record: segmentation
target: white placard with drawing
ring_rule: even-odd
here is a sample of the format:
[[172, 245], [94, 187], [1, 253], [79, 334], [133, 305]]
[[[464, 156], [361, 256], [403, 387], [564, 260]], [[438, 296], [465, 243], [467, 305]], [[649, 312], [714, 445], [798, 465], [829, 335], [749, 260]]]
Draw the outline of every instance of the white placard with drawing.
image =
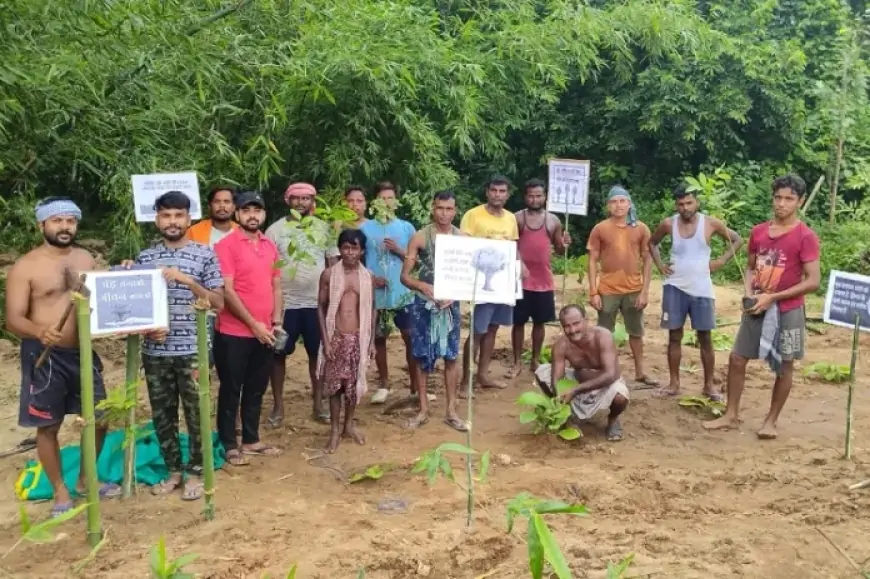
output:
[[[437, 300], [471, 301], [473, 294], [477, 303], [515, 304], [517, 287], [517, 249], [515, 241], [495, 240], [463, 236], [447, 235], [437, 235], [435, 240], [434, 279], [434, 295]], [[477, 291], [474, 291], [475, 273], [477, 277]]]
[[90, 291], [89, 301], [91, 310], [91, 334], [96, 336], [147, 331], [169, 327], [167, 284], [160, 269], [132, 270], [87, 272], [85, 284]]
[[827, 323], [853, 329], [856, 316], [858, 317], [860, 330], [870, 331], [870, 277], [836, 270], [831, 270], [824, 308], [823, 320]]
[[157, 174], [143, 175], [135, 175], [131, 177], [133, 193], [135, 218], [137, 222], [154, 222], [156, 215], [154, 204], [156, 198], [169, 191], [179, 191], [185, 194], [191, 201], [190, 215], [192, 220], [198, 220], [202, 218], [202, 214], [197, 173], [191, 172]]
[[590, 172], [590, 162], [585, 160], [551, 159], [548, 164], [548, 193], [547, 208], [548, 212], [563, 213], [575, 215], [587, 215]]

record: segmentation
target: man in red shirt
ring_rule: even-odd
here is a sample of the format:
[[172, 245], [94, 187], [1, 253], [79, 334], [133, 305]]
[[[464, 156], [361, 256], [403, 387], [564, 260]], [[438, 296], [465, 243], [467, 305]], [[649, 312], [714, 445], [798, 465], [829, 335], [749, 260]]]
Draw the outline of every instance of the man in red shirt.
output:
[[[280, 281], [278, 247], [259, 230], [266, 218], [264, 199], [257, 191], [240, 193], [236, 199], [236, 217], [239, 227], [215, 245], [225, 285], [225, 308], [218, 314], [215, 343], [215, 360], [220, 383], [218, 399], [217, 426], [219, 437], [226, 450], [227, 461], [236, 467], [248, 464], [244, 455], [278, 456], [282, 449], [262, 443], [259, 438], [259, 426], [263, 395], [267, 387], [273, 360], [274, 329], [281, 326], [283, 313], [283, 297]], [[236, 420], [240, 405], [242, 427], [241, 447], [236, 438]]]
[[806, 184], [800, 177], [789, 175], [775, 179], [772, 187], [774, 220], [754, 226], [749, 238], [745, 294], [743, 301], [744, 314], [729, 360], [727, 385], [728, 401], [726, 412], [721, 418], [705, 423], [704, 427], [711, 430], [735, 427], [739, 422], [739, 404], [744, 387], [746, 364], [749, 359], [764, 359], [776, 374], [769, 413], [757, 435], [761, 439], [774, 439], [777, 435], [777, 420], [792, 388], [794, 360], [802, 359], [805, 351], [805, 327], [804, 296], [820, 287], [820, 246], [818, 237], [811, 228], [800, 220], [797, 213], [806, 195]]

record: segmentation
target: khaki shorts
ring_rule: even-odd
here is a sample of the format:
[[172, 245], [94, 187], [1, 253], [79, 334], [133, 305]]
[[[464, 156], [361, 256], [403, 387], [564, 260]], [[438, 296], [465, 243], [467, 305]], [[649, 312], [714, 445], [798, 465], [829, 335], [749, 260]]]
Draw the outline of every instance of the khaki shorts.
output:
[[621, 295], [600, 295], [602, 308], [598, 313], [597, 325], [612, 332], [615, 327], [617, 313], [621, 313], [627, 333], [633, 337], [642, 337], [644, 333], [644, 317], [643, 310], [638, 310], [634, 304], [640, 292]]
[[[783, 362], [802, 359], [805, 352], [805, 314], [803, 306], [780, 314], [780, 327], [779, 350]], [[764, 315], [755, 316], [744, 313], [735, 340], [733, 352], [746, 359], [759, 359], [759, 351]]]

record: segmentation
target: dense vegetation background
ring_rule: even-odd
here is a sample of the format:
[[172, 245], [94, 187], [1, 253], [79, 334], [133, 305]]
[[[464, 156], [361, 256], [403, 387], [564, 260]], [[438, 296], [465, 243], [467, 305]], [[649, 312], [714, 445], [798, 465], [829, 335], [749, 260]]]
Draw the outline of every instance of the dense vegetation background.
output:
[[204, 187], [223, 181], [262, 189], [277, 199], [289, 179], [311, 180], [329, 196], [351, 183], [370, 184], [385, 177], [401, 184], [408, 215], [422, 220], [431, 191], [455, 187], [465, 208], [479, 200], [488, 176], [502, 172], [517, 182], [545, 176], [548, 156], [592, 160], [593, 201], [591, 218], [571, 220], [579, 248], [600, 210], [601, 195], [617, 180], [631, 189], [643, 219], [652, 225], [672, 208], [668, 191], [685, 176], [706, 175], [705, 206], [743, 233], [770, 214], [770, 179], [786, 170], [800, 173], [811, 187], [825, 177], [806, 214], [823, 235], [823, 266], [870, 273], [870, 115], [867, 80], [866, 2], [833, 0], [585, 0], [199, 0], [7, 0], [0, 15], [3, 38], [0, 49], [0, 244], [7, 251], [20, 250], [35, 239], [31, 204], [40, 196], [67, 193], [86, 207], [85, 229], [110, 242], [114, 258], [127, 257], [144, 241], [132, 218], [130, 174], [196, 169]]

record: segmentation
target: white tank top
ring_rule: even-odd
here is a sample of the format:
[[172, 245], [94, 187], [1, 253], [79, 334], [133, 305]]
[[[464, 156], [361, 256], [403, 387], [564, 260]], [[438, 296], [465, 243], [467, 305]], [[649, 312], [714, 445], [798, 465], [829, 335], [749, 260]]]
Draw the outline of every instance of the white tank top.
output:
[[698, 213], [698, 221], [695, 234], [687, 239], [680, 236], [678, 223], [680, 218], [678, 214], [672, 217], [672, 241], [671, 258], [673, 274], [664, 280], [663, 284], [673, 286], [694, 297], [711, 298], [715, 297], [709, 266], [711, 254], [711, 249], [706, 239], [705, 215]]

